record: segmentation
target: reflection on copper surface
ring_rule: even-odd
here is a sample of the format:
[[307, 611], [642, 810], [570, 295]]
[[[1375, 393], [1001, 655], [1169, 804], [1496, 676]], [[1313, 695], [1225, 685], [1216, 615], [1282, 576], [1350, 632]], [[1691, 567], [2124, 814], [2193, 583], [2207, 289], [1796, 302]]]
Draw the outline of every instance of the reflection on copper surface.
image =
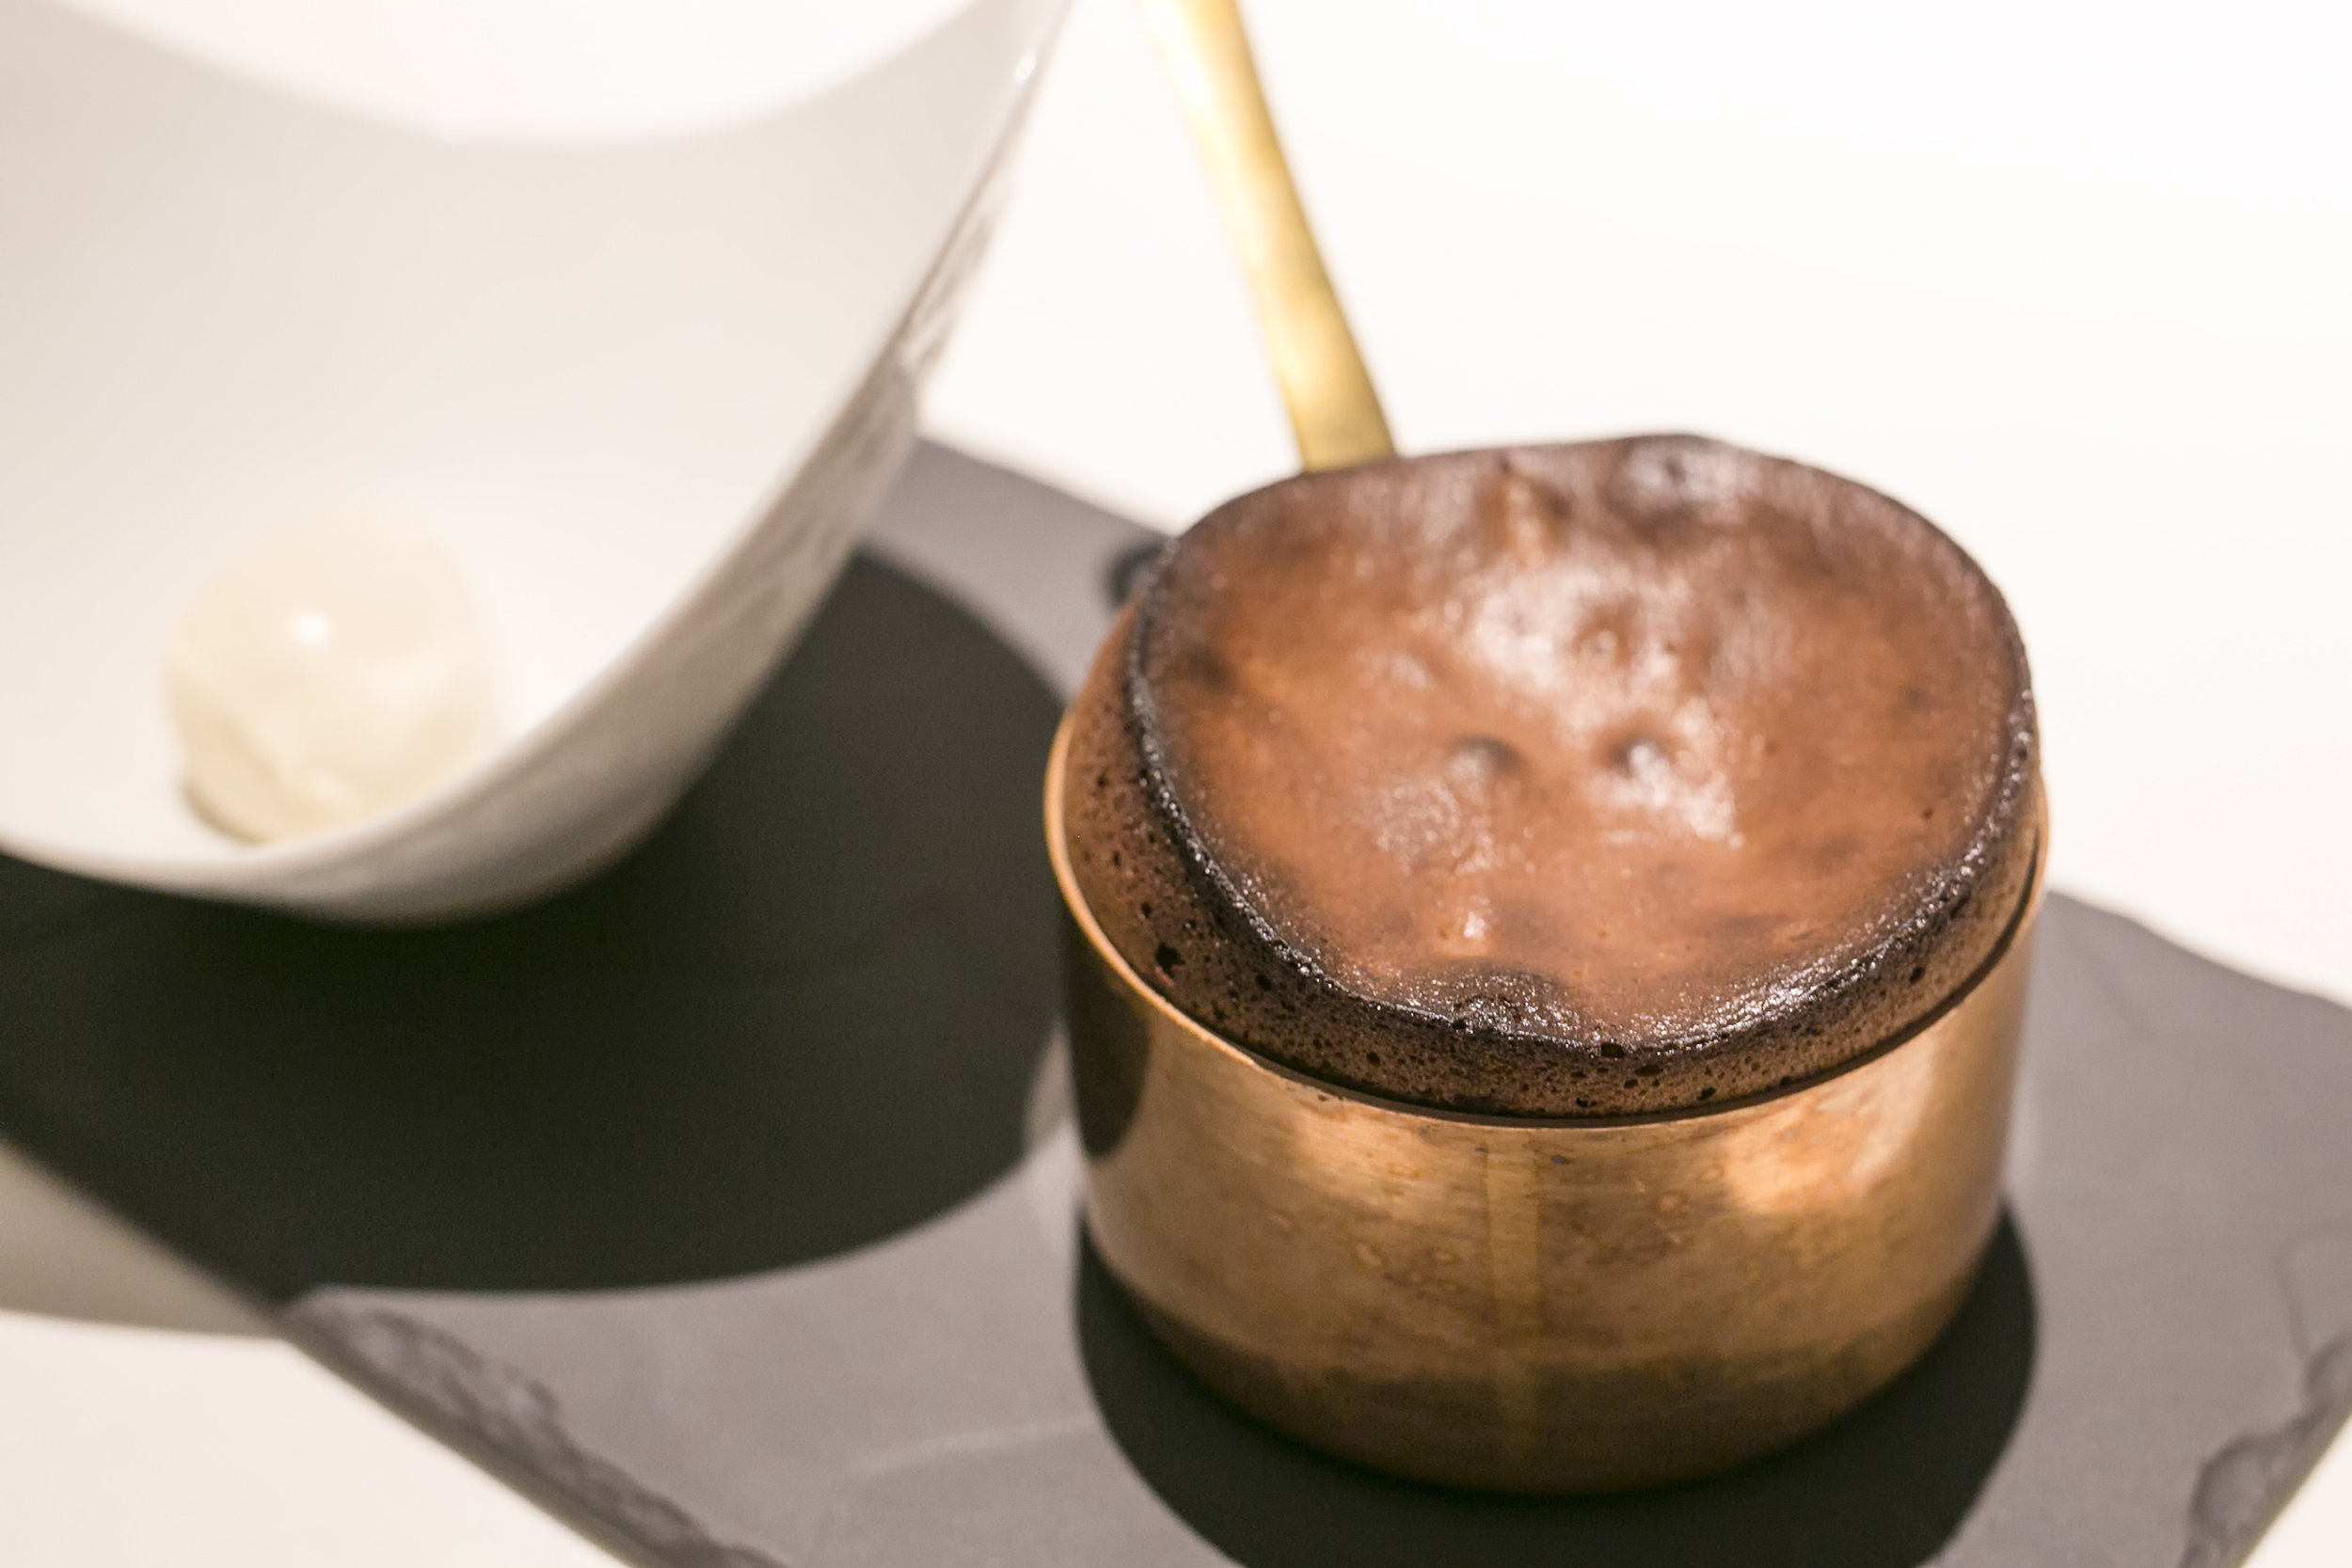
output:
[[1852, 1201], [1917, 1155], [1915, 1146], [1939, 1082], [1932, 1045], [1928, 1050], [1894, 1053], [1875, 1072], [1845, 1074], [1821, 1085], [1816, 1093], [1787, 1097], [1741, 1125], [1724, 1140], [1722, 1178], [1734, 1202], [1753, 1212], [1777, 1214]]
[[1176, 1012], [1118, 958], [1075, 890], [1060, 839], [1058, 746], [1047, 790], [1048, 839], [1073, 922], [1072, 1041], [1089, 1157], [1088, 1220], [1101, 1256], [1163, 1340], [1215, 1389], [1293, 1436], [1378, 1468], [1445, 1483], [1519, 1491], [1605, 1490], [1708, 1473], [1788, 1443], [1867, 1397], [1915, 1358], [1957, 1309], [1993, 1230], [2039, 878], [1992, 967], [1919, 1033], [1827, 1078], [1724, 1109], [1643, 1119], [1566, 1122], [1451, 1116], [1343, 1091], [1240, 1051]]

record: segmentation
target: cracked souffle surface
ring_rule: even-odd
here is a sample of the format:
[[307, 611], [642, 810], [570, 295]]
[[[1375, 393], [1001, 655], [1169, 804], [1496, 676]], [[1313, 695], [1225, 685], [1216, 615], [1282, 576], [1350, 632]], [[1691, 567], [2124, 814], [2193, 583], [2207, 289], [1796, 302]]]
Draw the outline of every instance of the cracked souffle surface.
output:
[[1676, 436], [1442, 455], [1298, 477], [1228, 502], [1168, 547], [1107, 639], [1073, 711], [1063, 802], [1073, 869], [1092, 913], [1127, 962], [1181, 1010], [1227, 1037], [1310, 1075], [1411, 1103], [1502, 1115], [1568, 1117], [1667, 1112], [1760, 1093], [1837, 1067], [1929, 1017], [1997, 955], [2030, 881], [2039, 825], [2035, 717], [2025, 654], [2002, 596], [1966, 554], [1914, 512], [1849, 481], [1713, 442]]

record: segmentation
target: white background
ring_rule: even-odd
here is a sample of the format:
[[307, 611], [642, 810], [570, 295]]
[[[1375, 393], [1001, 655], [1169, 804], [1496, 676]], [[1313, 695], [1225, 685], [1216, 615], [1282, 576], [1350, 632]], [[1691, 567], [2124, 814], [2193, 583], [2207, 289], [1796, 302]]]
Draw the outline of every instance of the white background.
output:
[[[2352, 11], [2344, 7], [1994, 0], [1963, 9], [1827, 3], [1257, 0], [1248, 8], [1270, 90], [1335, 273], [1407, 451], [1662, 428], [1698, 429], [1850, 472], [1925, 510], [1987, 562], [2024, 623], [2043, 706], [2058, 883], [2254, 972], [2352, 1000], [2352, 836], [2343, 821], [2352, 756], [2352, 505], [2344, 469], [2352, 446]], [[272, 1339], [76, 1322], [86, 1312], [226, 1327], [238, 1310], [12, 1160], [0, 1159], [0, 1559], [37, 1564], [588, 1564], [603, 1557]], [[934, 433], [1168, 527], [1291, 467], [1289, 441], [1215, 216], [1125, 0], [1080, 0], [1033, 125], [1013, 209], [930, 404]], [[2336, 1565], [2352, 1557], [2352, 1447], [2334, 1454], [2256, 1558], [2257, 1568]]]

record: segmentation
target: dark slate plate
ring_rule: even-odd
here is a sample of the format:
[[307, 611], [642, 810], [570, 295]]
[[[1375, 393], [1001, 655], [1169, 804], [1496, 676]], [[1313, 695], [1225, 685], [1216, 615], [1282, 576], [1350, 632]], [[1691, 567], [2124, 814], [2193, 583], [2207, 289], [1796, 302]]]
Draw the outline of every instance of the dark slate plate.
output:
[[1148, 534], [1032, 483], [934, 448], [919, 454], [866, 552], [707, 778], [650, 846], [598, 882], [530, 912], [438, 933], [356, 934], [103, 888], [0, 860], [0, 1132], [207, 1266], [279, 1306], [288, 1329], [322, 1358], [626, 1554], [660, 1565], [1393, 1564], [2229, 1564], [2243, 1555], [2352, 1404], [2352, 1014], [2212, 965], [2117, 917], [2057, 896], [2044, 920], [2006, 1222], [1987, 1274], [1954, 1330], [1887, 1395], [1797, 1450], [1715, 1482], [1619, 1499], [1505, 1502], [1394, 1484], [1305, 1453], [1212, 1402], [1155, 1350], [1082, 1243], [1054, 1020], [1054, 899], [1037, 837], [1039, 773], [1055, 718]]

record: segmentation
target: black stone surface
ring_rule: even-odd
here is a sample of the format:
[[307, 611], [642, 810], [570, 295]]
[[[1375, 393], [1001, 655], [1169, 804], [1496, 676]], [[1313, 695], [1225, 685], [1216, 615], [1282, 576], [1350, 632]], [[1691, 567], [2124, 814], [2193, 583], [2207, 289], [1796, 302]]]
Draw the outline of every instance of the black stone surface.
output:
[[2352, 1014], [2205, 962], [2123, 919], [2055, 896], [2044, 916], [2002, 1238], [1956, 1329], [1884, 1397], [1798, 1449], [1714, 1482], [1629, 1497], [1550, 1503], [1486, 1499], [1389, 1482], [1298, 1449], [1206, 1398], [1149, 1341], [1082, 1242], [1074, 1214], [1078, 1156], [1051, 1018], [1055, 928], [1037, 827], [1040, 773], [1056, 710], [1109, 616], [1105, 586], [1147, 536], [1131, 525], [955, 453], [923, 450], [824, 615], [674, 821], [613, 874], [534, 911], [438, 933], [353, 934], [98, 887], [0, 860], [0, 1132], [210, 1268], [280, 1306], [290, 1333], [370, 1389], [633, 1560], [667, 1565], [1251, 1564], [2139, 1564], [2211, 1568], [2239, 1560], [2352, 1404]]
[[[787, 1266], [899, 1231], [973, 1195], [1018, 1159], [1022, 1111], [1056, 991], [1055, 895], [1035, 827], [1036, 771], [1058, 706], [1026, 665], [936, 593], [872, 560], [856, 561], [787, 670], [759, 698], [721, 759], [648, 846], [594, 883], [518, 914], [434, 931], [362, 932], [87, 885], [0, 860], [0, 930], [23, 930], [0, 963], [0, 1123], [12, 1140], [227, 1277], [284, 1302], [325, 1283], [477, 1290], [586, 1289], [719, 1277]], [[951, 1037], [957, 1050], [925, 1056], [903, 1042]]]

